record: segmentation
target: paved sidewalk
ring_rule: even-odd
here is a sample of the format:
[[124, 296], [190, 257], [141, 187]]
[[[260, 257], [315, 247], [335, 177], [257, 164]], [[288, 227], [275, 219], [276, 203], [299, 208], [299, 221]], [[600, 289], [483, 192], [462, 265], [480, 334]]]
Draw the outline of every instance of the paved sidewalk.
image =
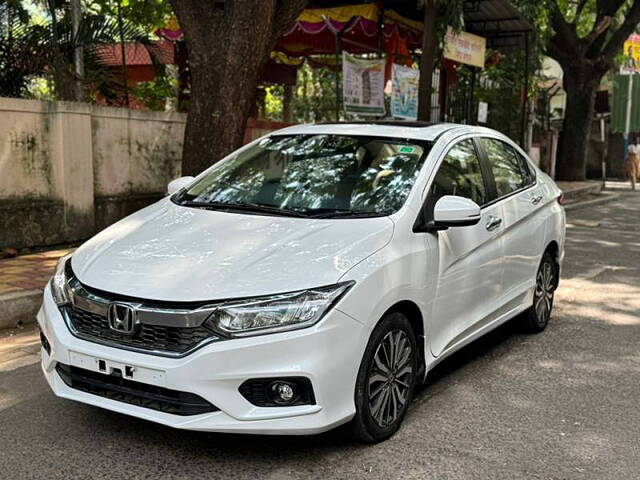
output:
[[59, 258], [65, 255], [72, 250], [66, 249], [44, 252], [0, 260], [0, 296], [7, 293], [28, 290], [43, 289], [49, 279], [52, 275]]
[[68, 249], [62, 249], [21, 256], [13, 258], [0, 260], [0, 328], [11, 328], [21, 324], [35, 321], [35, 315], [41, 303], [41, 294], [47, 282], [53, 273], [59, 258], [72, 251]]

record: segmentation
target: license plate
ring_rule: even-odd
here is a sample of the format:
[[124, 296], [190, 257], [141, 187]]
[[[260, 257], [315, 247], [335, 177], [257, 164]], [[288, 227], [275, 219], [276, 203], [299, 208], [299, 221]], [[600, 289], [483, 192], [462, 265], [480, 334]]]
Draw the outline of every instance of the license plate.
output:
[[69, 354], [70, 360], [70, 364], [79, 368], [89, 370], [107, 375], [113, 375], [126, 379], [159, 386], [165, 386], [165, 372], [160, 370], [146, 368], [124, 363], [100, 358], [76, 352], [70, 351]]

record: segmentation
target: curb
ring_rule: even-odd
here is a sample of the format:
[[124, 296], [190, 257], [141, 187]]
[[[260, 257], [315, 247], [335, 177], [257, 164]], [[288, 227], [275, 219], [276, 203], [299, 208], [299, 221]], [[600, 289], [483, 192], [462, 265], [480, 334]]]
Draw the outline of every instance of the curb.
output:
[[36, 322], [36, 315], [42, 303], [43, 290], [30, 290], [5, 294], [0, 296], [0, 329], [14, 328], [20, 325], [34, 323]]
[[616, 200], [622, 195], [618, 193], [601, 193], [599, 196], [603, 198], [597, 198], [589, 200], [581, 201], [565, 205], [565, 211], [569, 211], [591, 206], [607, 203]]

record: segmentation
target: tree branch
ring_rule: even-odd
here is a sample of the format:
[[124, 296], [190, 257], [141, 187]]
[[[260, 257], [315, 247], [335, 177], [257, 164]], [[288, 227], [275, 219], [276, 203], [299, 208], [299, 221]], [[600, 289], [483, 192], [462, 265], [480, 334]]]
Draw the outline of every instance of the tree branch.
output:
[[602, 50], [602, 57], [605, 62], [610, 62], [621, 49], [625, 41], [634, 31], [640, 20], [640, 0], [634, 0], [633, 4], [627, 13], [624, 21], [622, 24], [613, 34]]
[[587, 47], [591, 45], [597, 37], [598, 37], [610, 27], [613, 21], [612, 17], [607, 16], [602, 18], [602, 19], [599, 23], [595, 25], [591, 32], [586, 36], [584, 40]]
[[576, 9], [576, 11], [572, 24], [576, 24], [584, 8], [589, 0], [580, 0]]
[[596, 19], [594, 23], [594, 32], [604, 25], [603, 22], [611, 22], [606, 25], [605, 29], [592, 36], [593, 32], [589, 35], [587, 52], [586, 56], [591, 59], [595, 59], [599, 57], [601, 53], [604, 44], [607, 39], [607, 35], [601, 35], [601, 33], [609, 28], [618, 11], [627, 0], [597, 0], [596, 5]]
[[601, 20], [605, 17], [614, 17], [616, 13], [619, 9], [625, 2], [625, 0], [597, 0], [596, 5], [596, 20], [595, 25], [599, 24]]
[[[562, 52], [561, 56], [579, 56], [581, 48], [581, 41], [577, 34], [575, 25], [568, 23], [557, 3], [557, 0], [554, 0], [551, 4], [550, 15], [550, 19], [554, 30], [554, 34], [549, 43], [550, 51], [554, 51], [559, 54]], [[555, 58], [559, 61], [561, 59]]]
[[272, 45], [291, 27], [307, 4], [309, 0], [279, 0], [276, 5], [272, 39]]

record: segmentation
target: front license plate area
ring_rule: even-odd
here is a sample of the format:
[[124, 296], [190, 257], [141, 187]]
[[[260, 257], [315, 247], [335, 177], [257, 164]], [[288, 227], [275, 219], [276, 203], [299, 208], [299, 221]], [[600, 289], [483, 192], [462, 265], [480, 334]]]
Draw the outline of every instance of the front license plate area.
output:
[[160, 370], [146, 368], [92, 356], [76, 352], [70, 351], [69, 356], [70, 364], [76, 367], [89, 370], [107, 375], [112, 375], [126, 379], [163, 387], [165, 386], [165, 372]]

